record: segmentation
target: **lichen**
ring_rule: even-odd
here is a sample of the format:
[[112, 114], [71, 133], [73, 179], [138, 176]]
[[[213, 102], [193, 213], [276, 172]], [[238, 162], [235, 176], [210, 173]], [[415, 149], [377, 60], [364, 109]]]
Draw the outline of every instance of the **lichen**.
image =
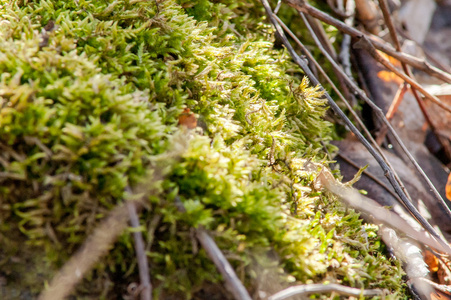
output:
[[[126, 187], [137, 190], [144, 185], [155, 185], [162, 193], [157, 196], [145, 194], [147, 207], [140, 215], [156, 298], [172, 296], [190, 298], [208, 284], [220, 284], [221, 277], [194, 238], [191, 228], [202, 225], [210, 231], [249, 289], [255, 287], [262, 275], [256, 265], [265, 261], [272, 266], [280, 286], [294, 280], [305, 282], [333, 281], [364, 288], [386, 287], [395, 296], [404, 293], [400, 265], [386, 257], [374, 226], [364, 225], [355, 212], [344, 208], [332, 195], [314, 189], [315, 174], [304, 172], [305, 159], [328, 165], [323, 145], [331, 151], [332, 125], [323, 119], [328, 107], [318, 88], [311, 85], [282, 49], [273, 49], [273, 32], [264, 20], [263, 10], [258, 2], [245, 3], [204, 1], [44, 1], [2, 1], [0, 7], [0, 182], [1, 266], [11, 294], [21, 289], [33, 295], [44, 288], [44, 283], [80, 245], [112, 208], [127, 199]], [[138, 280], [132, 237], [126, 232], [75, 292], [78, 297], [107, 298], [125, 294], [127, 284]], [[200, 126], [192, 131], [178, 125], [178, 118], [186, 106], [195, 112]], [[40, 272], [26, 272], [24, 280], [17, 280], [17, 263]], [[176, 147], [184, 147], [175, 158], [169, 154]], [[148, 182], [154, 173], [159, 173], [162, 179]], [[179, 201], [183, 202], [186, 212], [176, 209]], [[22, 260], [11, 265], [16, 255]], [[182, 138], [186, 143], [178, 143], [175, 137]]]

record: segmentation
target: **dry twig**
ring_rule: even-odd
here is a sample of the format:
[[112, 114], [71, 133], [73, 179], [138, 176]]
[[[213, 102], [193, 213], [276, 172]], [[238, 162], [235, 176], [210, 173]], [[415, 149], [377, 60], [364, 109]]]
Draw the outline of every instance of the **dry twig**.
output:
[[[350, 57], [351, 37], [350, 35], [344, 34], [343, 39], [341, 46], [341, 50], [339, 56], [340, 61], [345, 73], [350, 77], [352, 77]], [[353, 0], [349, 0], [347, 1], [346, 2], [346, 12], [349, 16], [349, 17], [345, 19], [345, 23], [351, 27], [354, 21], [355, 1]]]
[[[275, 15], [274, 16], [278, 22], [283, 28], [293, 39], [307, 56], [308, 56], [310, 60], [314, 62], [317, 68], [320, 72], [325, 78], [353, 116], [355, 120], [368, 139], [369, 139], [373, 146], [378, 152], [381, 156], [384, 161], [392, 171], [395, 177], [402, 189], [406, 194], [407, 198], [411, 201], [410, 195], [408, 193], [399, 177], [389, 161], [380, 147], [380, 144], [373, 138], [371, 134], [368, 130], [359, 116], [355, 112], [349, 103], [341, 93], [324, 70], [314, 58], [310, 52], [303, 44], [283, 22]], [[348, 77], [348, 80], [352, 80], [352, 79]], [[395, 197], [396, 199], [400, 199], [399, 197]], [[322, 46], [320, 46], [321, 51], [322, 50]]]
[[367, 297], [380, 296], [384, 294], [382, 290], [375, 289], [373, 290], [364, 290], [356, 288], [349, 287], [337, 284], [310, 284], [306, 285], [301, 285], [290, 287], [279, 292], [269, 297], [268, 300], [281, 300], [286, 299], [293, 296], [300, 296], [313, 294], [318, 293], [330, 293], [334, 292], [346, 296], [353, 296], [358, 297], [363, 296]]
[[[316, 188], [324, 188], [338, 196], [348, 205], [361, 213], [374, 224], [384, 224], [391, 228], [392, 228], [409, 236], [415, 240], [449, 255], [451, 255], [451, 247], [445, 242], [433, 238], [424, 231], [417, 231], [406, 221], [395, 213], [391, 212], [373, 200], [363, 196], [356, 189], [345, 186], [336, 180], [335, 179], [330, 171], [323, 167], [317, 178]], [[310, 163], [311, 166], [304, 166], [310, 170], [317, 170], [319, 166], [313, 163]]]
[[406, 82], [410, 84], [414, 88], [421, 92], [427, 98], [442, 108], [451, 113], [451, 108], [442, 102], [435, 96], [426, 91], [421, 85], [411, 78], [402, 72], [401, 72], [392, 64], [386, 59], [379, 54], [373, 46], [373, 44], [369, 41], [367, 37], [361, 36], [358, 42], [354, 44], [354, 48], [361, 48], [367, 51], [374, 59]]
[[[224, 278], [225, 284], [226, 289], [233, 295], [235, 299], [240, 300], [250, 300], [252, 299], [244, 286], [237, 276], [233, 268], [227, 260], [224, 255], [216, 244], [214, 240], [210, 237], [205, 229], [201, 226], [197, 227], [199, 228], [194, 228], [196, 236], [200, 243], [207, 253], [207, 254], [216, 266], [218, 270]], [[187, 212], [182, 202], [177, 195], [175, 199], [175, 204], [178, 210], [182, 212]]]
[[250, 300], [252, 299], [248, 293], [244, 286], [238, 278], [232, 267], [214, 241], [202, 227], [196, 228], [196, 236], [199, 241], [207, 253], [210, 258], [214, 263], [223, 277], [226, 283], [226, 287], [232, 294], [237, 300]]
[[99, 260], [103, 256], [107, 253], [120, 234], [127, 228], [127, 222], [129, 218], [129, 214], [126, 205], [119, 205], [110, 212], [108, 217], [104, 220], [101, 223], [87, 239], [84, 243], [80, 250], [69, 259], [58, 273], [52, 280], [49, 285], [38, 297], [39, 300], [57, 300], [66, 298], [73, 290], [78, 282], [82, 280], [84, 276]]
[[[437, 190], [423, 170], [408, 150], [401, 139], [385, 116], [382, 110], [370, 99], [366, 95], [354, 82], [347, 77], [345, 77], [347, 83], [352, 90], [373, 109], [376, 114], [383, 122], [400, 146], [404, 153], [409, 159], [425, 181], [434, 195], [440, 205], [451, 222], [451, 212], [450, 210]], [[405, 198], [397, 192], [402, 200], [402, 203], [412, 214], [416, 214], [415, 218], [425, 227], [428, 222], [422, 217], [417, 214], [416, 209], [411, 203], [407, 192], [393, 169], [394, 168], [387, 168], [390, 169], [395, 180], [405, 195]], [[315, 37], [316, 36], [312, 36], [320, 49], [335, 69], [341, 72], [345, 75], [341, 69], [322, 47]], [[308, 29], [309, 28], [309, 24], [302, 11], [300, 14]], [[385, 170], [383, 166], [379, 163], [386, 173], [386, 175], [390, 182], [390, 174]], [[397, 187], [392, 183], [393, 187], [397, 190]], [[390, 165], [382, 161], [385, 164], [390, 167]], [[425, 221], [420, 221], [421, 218]], [[378, 158], [374, 157], [377, 161]], [[371, 152], [367, 146], [367, 149]], [[311, 33], [313, 32], [309, 29]]]
[[371, 41], [375, 48], [395, 58], [429, 74], [447, 83], [451, 83], [451, 74], [448, 73], [433, 66], [426, 61], [407, 54], [405, 53], [396, 51], [393, 47], [374, 35], [368, 35], [354, 28], [349, 26], [342, 22], [309, 5], [303, 0], [285, 0], [287, 4], [295, 8], [300, 12], [310, 15], [326, 23], [335, 27], [339, 30], [353, 37], [358, 38], [365, 36], [371, 39]]
[[[327, 100], [331, 108], [344, 120], [346, 124], [373, 156], [384, 171], [388, 179], [402, 200], [404, 204], [411, 214], [424, 228], [442, 244], [444, 248], [448, 250], [449, 246], [445, 240], [444, 240], [418, 211], [408, 199], [405, 193], [397, 181], [392, 171], [389, 167], [383, 160], [379, 153], [374, 149], [339, 107], [326, 91], [322, 89]], [[287, 39], [282, 29], [272, 13], [271, 8], [267, 0], [261, 0], [269, 17], [271, 22], [282, 39], [283, 43], [292, 57], [295, 63], [297, 63], [303, 70], [312, 83], [312, 84], [320, 86], [318, 79], [313, 74], [305, 61], [299, 57]]]
[[[142, 235], [140, 231], [134, 231], [133, 233], [136, 255], [137, 256], [139, 273], [141, 283], [139, 287], [140, 295], [141, 300], [152, 300], [152, 288], [149, 275], [149, 270], [147, 258], [144, 247], [144, 243]], [[129, 214], [130, 222], [133, 228], [137, 230], [140, 227], [139, 220], [136, 208], [136, 203], [130, 201], [127, 202], [127, 206]]]

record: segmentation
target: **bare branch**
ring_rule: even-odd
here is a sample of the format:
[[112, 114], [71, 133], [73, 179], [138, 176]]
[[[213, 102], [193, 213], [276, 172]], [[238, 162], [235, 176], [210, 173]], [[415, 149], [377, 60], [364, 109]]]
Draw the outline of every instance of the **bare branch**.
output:
[[[450, 210], [437, 190], [423, 170], [404, 144], [401, 139], [385, 116], [381, 109], [370, 99], [366, 95], [350, 78], [344, 75], [347, 83], [352, 90], [373, 109], [376, 114], [388, 129], [402, 149], [404, 153], [409, 159], [432, 191], [435, 197], [449, 219], [451, 222], [451, 212]], [[418, 212], [411, 202], [411, 200], [405, 188], [396, 173], [386, 161], [382, 161], [379, 163], [386, 173], [388, 179], [400, 197], [404, 206], [422, 225], [425, 228], [432, 234], [433, 229], [428, 223]], [[344, 73], [341, 69], [322, 47], [321, 43], [320, 43], [314, 35], [311, 35], [322, 52], [337, 71]], [[302, 18], [307, 27], [311, 32], [309, 24], [303, 13], [299, 12]], [[379, 158], [373, 155], [370, 149], [366, 146], [369, 151], [376, 160], [383, 159], [383, 155]], [[389, 173], [381, 163], [384, 163], [391, 172]], [[400, 190], [402, 191], [404, 195], [399, 194], [397, 185], [399, 185]], [[390, 179], [391, 175], [396, 182], [392, 182]], [[438, 236], [435, 236], [439, 238], [444, 242], [443, 238]]]
[[[207, 254], [214, 263], [224, 279], [226, 289], [233, 295], [235, 299], [240, 300], [250, 300], [252, 299], [244, 286], [237, 276], [234, 270], [212, 238], [208, 234], [206, 230], [200, 226], [198, 228], [194, 228], [196, 233], [196, 236], [200, 243], [207, 253]], [[177, 208], [180, 212], [186, 212], [186, 208], [184, 207], [183, 203], [177, 195], [175, 198], [175, 204]]]
[[[392, 228], [409, 236], [415, 240], [449, 255], [451, 255], [451, 247], [447, 244], [438, 239], [436, 240], [424, 231], [416, 231], [410, 224], [395, 213], [390, 211], [373, 200], [362, 195], [355, 189], [345, 186], [336, 180], [328, 169], [323, 167], [319, 175], [318, 175], [316, 184], [317, 188], [324, 188], [340, 197], [344, 203], [357, 210], [370, 221], [375, 224], [384, 224]], [[303, 167], [309, 170], [317, 170], [320, 166], [320, 165], [310, 162]]]
[[374, 59], [380, 63], [385, 67], [408, 83], [437, 105], [449, 112], [451, 112], [451, 107], [447, 106], [436, 97], [431, 94], [424, 89], [421, 85], [402, 72], [401, 72], [392, 64], [386, 59], [379, 54], [368, 39], [366, 36], [362, 36], [357, 43], [354, 44], [354, 47], [358, 47], [366, 50]]
[[[140, 231], [134, 231], [133, 233], [135, 250], [138, 262], [138, 265], [140, 280], [141, 283], [139, 288], [140, 292], [140, 296], [141, 300], [152, 300], [152, 288], [150, 280], [148, 263], [147, 258], [144, 247], [144, 243], [142, 235]], [[129, 201], [127, 203], [128, 213], [129, 211], [130, 222], [133, 228], [138, 229], [140, 226], [135, 203]]]
[[[339, 55], [340, 62], [343, 67], [345, 73], [350, 77], [352, 77], [350, 57], [351, 37], [351, 36], [346, 34], [343, 36], [343, 40], [341, 46], [341, 51]], [[344, 22], [351, 27], [354, 21], [355, 1], [353, 0], [349, 0], [347, 1], [346, 2], [346, 13], [350, 15]]]
[[318, 293], [329, 293], [333, 292], [337, 293], [341, 295], [358, 297], [362, 296], [369, 297], [376, 296], [380, 296], [384, 294], [382, 290], [375, 289], [373, 290], [361, 290], [363, 289], [349, 287], [337, 284], [309, 284], [307, 285], [301, 285], [290, 287], [279, 292], [269, 297], [268, 300], [281, 300], [286, 299], [293, 296], [301, 296], [313, 294]]
[[38, 297], [39, 300], [61, 300], [67, 297], [73, 290], [78, 282], [82, 280], [84, 276], [99, 260], [103, 256], [107, 253], [120, 234], [127, 228], [127, 223], [129, 214], [126, 205], [119, 205], [110, 212], [108, 217], [102, 221], [84, 243], [82, 247], [64, 265], [57, 275], [53, 278], [48, 287]]
[[396, 51], [393, 47], [374, 35], [368, 35], [354, 28], [349, 26], [342, 22], [309, 5], [303, 0], [285, 0], [287, 4], [293, 7], [299, 11], [310, 15], [326, 23], [335, 27], [339, 30], [356, 38], [364, 36], [370, 38], [375, 48], [395, 58], [429, 74], [444, 81], [444, 82], [451, 83], [451, 74], [441, 70], [431, 65], [426, 61], [407, 54], [405, 53]]
[[[327, 92], [322, 88], [330, 106], [345, 122], [346, 124], [377, 161], [386, 174], [387, 178], [390, 182], [408, 210], [424, 228], [443, 244], [446, 249], [450, 248], [447, 243], [435, 230], [410, 202], [405, 193], [396, 179], [392, 171], [389, 167], [383, 160], [379, 153], [371, 146], [365, 138], [344, 113]], [[297, 54], [287, 39], [282, 29], [272, 13], [271, 8], [267, 0], [261, 0], [262, 3], [272, 23], [276, 29], [288, 51], [292, 57], [295, 63], [296, 63], [301, 67], [312, 83], [312, 84], [320, 86], [318, 79], [314, 75], [308, 66], [305, 60], [301, 59]]]
[[223, 277], [226, 283], [226, 287], [232, 294], [237, 300], [250, 300], [252, 299], [248, 293], [244, 286], [238, 278], [233, 269], [225, 257], [212, 238], [208, 234], [205, 229], [200, 227], [196, 229], [196, 235], [199, 241], [207, 253], [210, 258], [214, 263]]

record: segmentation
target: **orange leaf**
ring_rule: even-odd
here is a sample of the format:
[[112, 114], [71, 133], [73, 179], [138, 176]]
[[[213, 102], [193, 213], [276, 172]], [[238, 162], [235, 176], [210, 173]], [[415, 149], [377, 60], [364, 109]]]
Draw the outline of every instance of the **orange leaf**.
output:
[[183, 112], [180, 114], [178, 122], [178, 125], [182, 125], [188, 128], [189, 129], [193, 129], [197, 127], [197, 119], [194, 113], [191, 112], [189, 108], [185, 108]]
[[446, 196], [451, 202], [451, 172], [448, 177], [448, 178], [446, 186]]
[[[395, 82], [398, 84], [402, 84], [404, 81], [398, 76], [394, 73], [388, 70], [382, 70], [377, 73], [378, 77], [385, 82]], [[389, 56], [384, 53], [380, 51], [378, 51], [378, 53], [392, 64], [399, 69], [401, 67], [401, 63], [393, 57]]]
[[398, 76], [394, 73], [390, 71], [386, 70], [381, 70], [383, 71], [379, 71], [377, 74], [378, 77], [385, 82], [394, 82], [398, 84], [399, 85], [403, 83], [404, 81]]
[[392, 64], [398, 68], [400, 68], [402, 65], [399, 60], [395, 59], [394, 57], [390, 56], [385, 53], [381, 51], [377, 50], [378, 54], [385, 58], [386, 59]]
[[437, 272], [439, 267], [437, 258], [431, 251], [427, 250], [426, 250], [423, 252], [424, 260], [428, 266], [429, 270], [432, 272]]

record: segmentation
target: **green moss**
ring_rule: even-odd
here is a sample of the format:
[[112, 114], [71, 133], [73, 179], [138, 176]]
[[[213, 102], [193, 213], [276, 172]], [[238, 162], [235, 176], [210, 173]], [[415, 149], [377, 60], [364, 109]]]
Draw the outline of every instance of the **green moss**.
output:
[[[171, 295], [189, 298], [207, 284], [222, 281], [215, 268], [195, 240], [191, 228], [202, 225], [211, 231], [218, 243], [249, 288], [259, 280], [254, 264], [265, 260], [278, 267], [275, 272], [280, 283], [295, 279], [303, 282], [331, 280], [359, 287], [383, 287], [402, 294], [402, 272], [398, 265], [385, 257], [374, 227], [364, 226], [353, 211], [346, 211], [331, 195], [318, 193], [313, 186], [315, 175], [302, 171], [306, 158], [327, 165], [322, 147], [331, 137], [331, 125], [323, 119], [327, 106], [318, 89], [310, 85], [284, 51], [272, 49], [272, 30], [264, 22], [263, 11], [258, 2], [240, 3], [200, 1], [140, 1], [49, 1], [2, 3], [0, 7], [0, 145], [2, 149], [0, 156], [0, 218], [2, 238], [6, 246], [0, 254], [4, 270], [18, 246], [11, 242], [20, 230], [20, 239], [26, 240], [23, 257], [32, 256], [38, 251], [45, 257], [45, 276], [36, 279], [35, 285], [25, 287], [34, 294], [42, 289], [44, 281], [74, 252], [111, 208], [123, 201], [126, 187], [141, 188], [155, 172], [163, 178], [154, 183], [161, 192], [159, 197], [149, 196], [146, 209], [141, 215], [155, 296], [161, 298]], [[126, 231], [78, 290], [78, 296], [102, 297], [124, 294], [126, 285], [138, 279], [132, 237]], [[195, 112], [202, 128], [191, 130], [177, 126], [178, 117], [186, 106]], [[186, 212], [177, 210], [178, 201], [183, 201]], [[41, 263], [32, 263], [32, 269], [43, 268]], [[22, 286], [10, 276], [10, 285]]]

